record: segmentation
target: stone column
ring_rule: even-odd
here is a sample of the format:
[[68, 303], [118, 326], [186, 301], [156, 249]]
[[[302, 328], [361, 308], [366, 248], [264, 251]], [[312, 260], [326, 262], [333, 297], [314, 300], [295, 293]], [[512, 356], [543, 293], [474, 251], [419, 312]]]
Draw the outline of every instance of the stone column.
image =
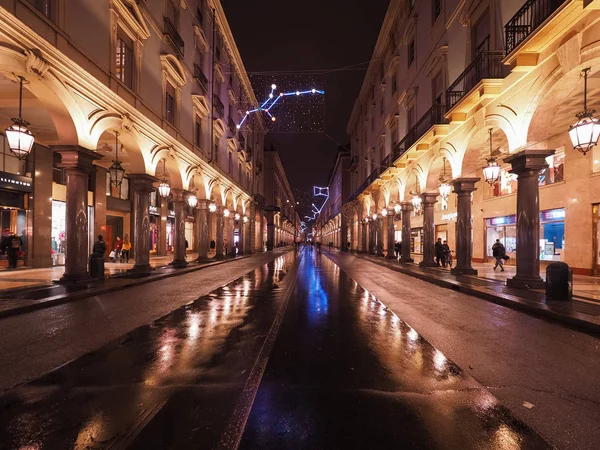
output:
[[105, 239], [106, 222], [107, 200], [106, 190], [107, 170], [99, 166], [95, 166], [95, 178], [93, 187], [94, 189], [94, 231], [89, 231], [94, 233], [93, 241], [95, 241], [98, 235], [102, 235]]
[[266, 211], [267, 223], [267, 251], [269, 251], [273, 250], [275, 243], [276, 236], [275, 235], [275, 225], [273, 221], [273, 213], [272, 211], [268, 211], [267, 213]]
[[160, 203], [160, 221], [158, 225], [158, 235], [157, 256], [167, 256], [167, 223], [169, 211], [168, 208], [168, 199], [158, 196], [158, 200]]
[[88, 259], [91, 251], [88, 247], [89, 236], [88, 231], [88, 198], [89, 175], [93, 168], [93, 161], [102, 158], [100, 154], [75, 145], [73, 146], [57, 146], [52, 149], [61, 155], [61, 162], [58, 167], [65, 169], [67, 179], [66, 186], [66, 251], [65, 272], [60, 281], [66, 283], [81, 281], [89, 278], [88, 265]]
[[395, 254], [395, 240], [394, 217], [394, 210], [389, 208], [387, 218], [387, 236], [388, 244], [387, 259], [396, 259]]
[[241, 214], [240, 213], [240, 217], [238, 221], [239, 238], [238, 245], [238, 255], [240, 256], [244, 253], [245, 249], [245, 224], [243, 219], [245, 215]]
[[34, 174], [33, 179], [33, 193], [30, 194], [31, 225], [27, 233], [28, 243], [28, 263], [34, 268], [51, 267], [53, 262], [50, 250], [52, 247], [52, 187], [53, 165], [53, 152], [42, 146], [34, 144], [33, 151]]
[[375, 241], [377, 225], [377, 221], [372, 219], [372, 217], [371, 217], [368, 224], [369, 226], [369, 254], [376, 254], [376, 248]]
[[411, 239], [411, 215], [413, 210], [413, 206], [411, 202], [401, 202], [402, 220], [402, 256], [401, 261], [405, 263], [411, 262], [415, 261], [411, 257], [410, 247]]
[[512, 164], [511, 173], [518, 174], [517, 205], [517, 239], [516, 256], [517, 272], [514, 278], [506, 280], [509, 287], [534, 289], [540, 289], [544, 287], [544, 283], [539, 274], [540, 266], [539, 253], [539, 230], [540, 226], [539, 209], [539, 171], [547, 167], [546, 158], [554, 154], [555, 150], [525, 150], [505, 158], [505, 162]]
[[149, 207], [150, 195], [154, 189], [153, 184], [158, 178], [145, 174], [128, 174], [130, 187], [133, 197], [133, 215], [134, 219], [132, 248], [135, 252], [135, 263], [132, 271], [146, 273], [151, 270], [150, 261], [150, 248], [151, 244]]
[[430, 267], [437, 266], [434, 259], [435, 255], [434, 249], [435, 239], [434, 207], [438, 194], [434, 193], [425, 193], [421, 194], [423, 209], [423, 259], [418, 265], [422, 267]]
[[174, 239], [173, 250], [173, 260], [170, 264], [177, 268], [183, 268], [187, 266], [185, 244], [185, 231], [186, 203], [185, 191], [182, 189], [171, 189], [175, 213]]
[[225, 254], [224, 249], [224, 222], [223, 207], [217, 205], [216, 216], [216, 240], [215, 238], [216, 244], [216, 258], [224, 258]]
[[376, 255], [380, 257], [384, 257], [383, 248], [384, 248], [383, 241], [383, 217], [379, 214], [377, 218], [376, 224]]
[[462, 275], [477, 275], [477, 271], [472, 266], [472, 254], [473, 250], [472, 239], [471, 198], [472, 192], [476, 190], [475, 184], [481, 180], [478, 178], [458, 178], [453, 181], [454, 191], [458, 196], [457, 211], [456, 236], [456, 266], [451, 269], [451, 274]]
[[360, 251], [366, 253], [367, 251], [367, 224], [364, 219], [361, 219], [359, 223], [361, 228], [361, 240]]
[[235, 211], [232, 211], [229, 218], [229, 222], [228, 233], [229, 231], [228, 239], [229, 251], [229, 255], [233, 257], [235, 256], [235, 244], [234, 240], [235, 234]]
[[355, 247], [355, 244], [354, 244], [356, 236], [356, 222], [353, 215], [352, 219], [349, 220], [350, 234], [349, 246], [347, 247], [348, 251], [352, 251]]
[[209, 200], [198, 200], [198, 205], [196, 211], [196, 237], [198, 252], [198, 256], [197, 261], [199, 262], [206, 261], [208, 257], [209, 243], [209, 226], [208, 219], [209, 209], [208, 211]]

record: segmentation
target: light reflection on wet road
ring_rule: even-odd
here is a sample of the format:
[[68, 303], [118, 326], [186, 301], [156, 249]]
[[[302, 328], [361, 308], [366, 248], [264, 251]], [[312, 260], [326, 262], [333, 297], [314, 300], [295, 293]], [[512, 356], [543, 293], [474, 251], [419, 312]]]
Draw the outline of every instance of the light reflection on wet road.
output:
[[298, 268], [297, 280], [244, 432], [241, 447], [250, 449], [441, 448], [513, 449], [548, 448], [542, 439], [516, 419], [485, 390], [343, 272], [327, 258], [305, 249], [299, 252], [299, 266], [292, 266], [295, 256], [291, 253], [144, 327], [136, 329], [123, 338], [12, 391], [0, 398], [0, 449], [164, 449], [213, 448], [218, 444], [284, 297], [284, 288]]

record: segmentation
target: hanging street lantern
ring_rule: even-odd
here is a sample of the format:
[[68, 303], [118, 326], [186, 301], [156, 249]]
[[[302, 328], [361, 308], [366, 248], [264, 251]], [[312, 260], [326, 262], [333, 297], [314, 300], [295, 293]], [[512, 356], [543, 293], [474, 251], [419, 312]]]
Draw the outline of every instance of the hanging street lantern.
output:
[[195, 208], [196, 207], [198, 203], [198, 199], [195, 193], [190, 193], [188, 196], [187, 201], [188, 199], [188, 204], [191, 208]]
[[119, 143], [118, 139], [119, 133], [115, 131], [115, 145], [116, 159], [112, 163], [108, 170], [110, 178], [110, 181], [113, 186], [117, 188], [121, 186], [125, 171], [122, 166], [122, 164], [119, 160], [118, 155], [119, 147]]
[[212, 201], [209, 205], [209, 210], [211, 213], [215, 213], [217, 209], [217, 205], [213, 202]]
[[247, 216], [244, 216], [243, 218], [243, 222], [246, 223], [248, 223], [249, 220]]
[[381, 214], [384, 218], [385, 217], [388, 215], [388, 212], [386, 208], [383, 208], [381, 212]]
[[420, 196], [420, 187], [419, 185], [417, 176], [415, 174], [415, 191], [412, 192], [413, 196], [411, 201], [416, 215], [420, 214], [422, 200]]
[[226, 218], [230, 216], [230, 212], [226, 207], [223, 211], [224, 218], [225, 216]]
[[374, 222], [375, 221], [376, 221], [378, 217], [377, 213], [374, 213], [372, 217]]
[[234, 216], [235, 220], [238, 221], [239, 221], [241, 216], [240, 215], [240, 214], [236, 212]]
[[13, 124], [6, 129], [5, 132], [10, 149], [20, 161], [25, 158], [31, 152], [34, 142], [34, 137], [30, 130], [26, 127], [30, 124], [22, 118], [22, 100], [24, 77], [18, 75], [19, 83], [19, 113], [17, 118], [12, 118]]
[[446, 202], [451, 192], [452, 188], [446, 175], [446, 159], [444, 156], [443, 161], [443, 169], [442, 173], [439, 178], [440, 183], [439, 187], [440, 197]]
[[492, 135], [494, 130], [491, 128], [487, 131], [489, 132], [490, 152], [490, 156], [486, 159], [487, 163], [483, 168], [483, 173], [485, 181], [491, 186], [492, 186], [498, 181], [500, 172], [500, 168], [499, 164], [494, 156], [492, 156], [493, 150], [493, 139]]
[[594, 117], [593, 115], [596, 111], [587, 107], [587, 82], [590, 68], [586, 68], [582, 72], [584, 79], [584, 109], [575, 116], [579, 119], [574, 125], [570, 126], [569, 133], [573, 147], [585, 155], [589, 151], [595, 146], [597, 145], [600, 134], [600, 120]]
[[396, 203], [394, 207], [394, 211], [396, 215], [400, 214], [401, 210], [401, 205], [398, 203]]
[[166, 160], [163, 160], [163, 178], [161, 182], [158, 187], [159, 194], [162, 198], [166, 198], [169, 197], [170, 191], [170, 186], [166, 177]]

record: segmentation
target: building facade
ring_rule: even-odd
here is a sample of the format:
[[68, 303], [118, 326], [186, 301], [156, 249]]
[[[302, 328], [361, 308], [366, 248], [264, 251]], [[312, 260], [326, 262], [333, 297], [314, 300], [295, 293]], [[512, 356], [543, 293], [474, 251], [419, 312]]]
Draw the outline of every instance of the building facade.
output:
[[[65, 277], [76, 279], [87, 275], [87, 258], [96, 235], [104, 235], [110, 250], [117, 237], [130, 236], [137, 269], [147, 270], [149, 255], [173, 253], [175, 263], [185, 264], [186, 243], [203, 258], [212, 253], [219, 256], [234, 250], [262, 251], [263, 216], [262, 212], [264, 120], [257, 114], [238, 127], [248, 108], [258, 105], [219, 0], [97, 0], [0, 0], [0, 116], [2, 130], [9, 126], [19, 107], [19, 78], [25, 79], [22, 114], [36, 138], [33, 150], [23, 161], [15, 158], [2, 135], [2, 158], [0, 194], [3, 226], [25, 238], [24, 264], [35, 268], [65, 263]], [[118, 159], [125, 171], [122, 183], [118, 186], [108, 169]], [[161, 182], [169, 185], [168, 195], [163, 197], [157, 188]]]
[[264, 152], [265, 168], [264, 179], [266, 231], [264, 238], [266, 250], [271, 250], [276, 247], [281, 246], [292, 245], [300, 239], [300, 220], [297, 208], [297, 204], [278, 153], [272, 146]]
[[[332, 244], [335, 248], [342, 249], [347, 249], [349, 243], [353, 241], [352, 228], [348, 226], [348, 222], [352, 219], [353, 211], [348, 212], [348, 208], [344, 209], [344, 205], [351, 193], [350, 167], [352, 162], [352, 157], [350, 152], [344, 149], [340, 149], [330, 176], [328, 184], [328, 188], [329, 196], [316, 220], [317, 240], [325, 245]], [[318, 197], [316, 201], [322, 201]]]
[[[437, 237], [448, 240], [466, 274], [472, 272], [471, 261], [483, 262], [492, 259], [492, 245], [498, 238], [505, 246], [512, 264], [517, 263], [517, 277], [530, 287], [538, 283], [540, 262], [565, 261], [579, 274], [599, 274], [600, 264], [600, 232], [598, 228], [600, 151], [596, 146], [585, 155], [574, 148], [568, 132], [583, 108], [584, 90], [583, 69], [591, 68], [587, 88], [588, 109], [599, 105], [600, 39], [598, 2], [539, 0], [523, 1], [391, 0], [368, 71], [348, 125], [353, 151], [358, 160], [352, 176], [353, 193], [349, 199], [355, 214], [349, 223], [355, 230], [354, 245], [363, 251], [377, 251], [373, 235], [379, 236], [385, 253], [394, 240], [402, 241], [406, 260], [421, 259], [425, 265], [432, 263], [432, 246]], [[497, 182], [486, 183], [483, 169], [493, 157], [500, 167]], [[450, 185], [451, 193], [443, 198], [439, 189], [443, 181]]]

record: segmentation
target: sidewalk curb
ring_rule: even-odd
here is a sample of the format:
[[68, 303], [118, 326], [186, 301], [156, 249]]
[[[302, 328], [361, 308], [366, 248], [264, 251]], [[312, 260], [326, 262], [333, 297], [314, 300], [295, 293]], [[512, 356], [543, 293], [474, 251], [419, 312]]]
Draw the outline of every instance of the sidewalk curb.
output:
[[138, 279], [131, 279], [130, 282], [114, 286], [106, 287], [102, 287], [85, 291], [48, 297], [42, 301], [21, 306], [2, 311], [0, 311], [0, 320], [5, 318], [55, 306], [86, 298], [104, 294], [161, 280], [198, 271], [203, 269], [220, 265], [230, 262], [237, 261], [249, 258], [254, 255], [243, 255], [234, 259], [225, 260], [177, 270], [169, 273], [156, 275]]
[[[464, 285], [458, 281], [449, 281], [404, 269], [401, 266], [397, 267], [391, 267], [386, 264], [378, 264], [370, 259], [358, 254], [351, 255], [371, 263], [379, 265], [393, 271], [425, 281], [435, 285], [479, 298], [498, 305], [507, 307], [518, 311], [545, 318], [584, 332], [594, 334], [600, 334], [600, 320], [592, 316], [580, 313], [573, 312], [569, 316], [553, 310], [547, 304], [534, 300], [529, 300], [510, 294], [498, 294], [489, 292], [484, 288], [478, 288]], [[325, 254], [328, 258], [330, 254]]]

